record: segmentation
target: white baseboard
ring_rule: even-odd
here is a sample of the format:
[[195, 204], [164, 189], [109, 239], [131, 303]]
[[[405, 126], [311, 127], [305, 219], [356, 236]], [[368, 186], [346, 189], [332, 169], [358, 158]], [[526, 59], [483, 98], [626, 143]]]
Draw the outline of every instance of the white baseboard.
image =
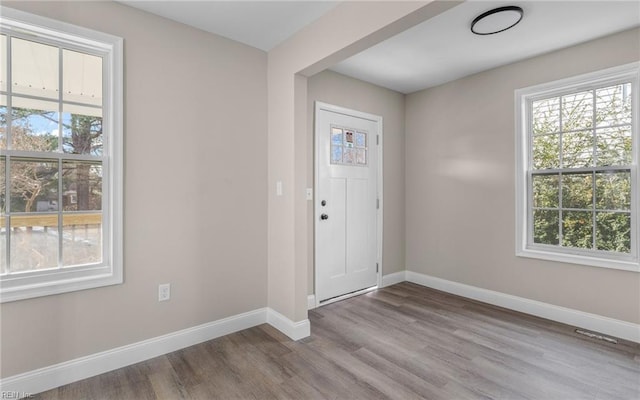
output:
[[382, 276], [382, 286], [383, 288], [389, 286], [406, 281], [406, 271], [402, 271], [398, 272]]
[[19, 394], [23, 397], [41, 392], [140, 362], [209, 340], [242, 330], [266, 323], [270, 324], [295, 341], [310, 335], [310, 322], [306, 320], [295, 323], [269, 307], [255, 310], [179, 331], [76, 359], [9, 377], [0, 380], [0, 387], [3, 393]]
[[463, 284], [410, 271], [406, 271], [406, 280], [413, 283], [487, 303], [574, 326], [579, 327], [631, 341], [640, 343], [640, 325], [624, 321], [546, 303]]
[[268, 308], [267, 315], [267, 323], [268, 323], [286, 335], [293, 340], [296, 341], [306, 337], [310, 336], [310, 323], [308, 319], [297, 322], [293, 322], [288, 318], [274, 310]]
[[308, 295], [307, 302], [307, 309], [310, 310], [316, 308], [317, 305], [316, 302], [315, 294], [310, 294], [312, 295]]

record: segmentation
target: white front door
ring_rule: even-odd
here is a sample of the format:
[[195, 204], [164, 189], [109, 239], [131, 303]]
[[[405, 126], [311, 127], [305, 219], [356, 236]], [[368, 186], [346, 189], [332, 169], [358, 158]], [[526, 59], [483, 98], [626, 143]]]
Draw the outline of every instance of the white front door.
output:
[[316, 159], [315, 236], [316, 299], [318, 303], [332, 298], [378, 285], [378, 246], [379, 190], [378, 179], [379, 137], [382, 125], [381, 117], [317, 102], [315, 115]]

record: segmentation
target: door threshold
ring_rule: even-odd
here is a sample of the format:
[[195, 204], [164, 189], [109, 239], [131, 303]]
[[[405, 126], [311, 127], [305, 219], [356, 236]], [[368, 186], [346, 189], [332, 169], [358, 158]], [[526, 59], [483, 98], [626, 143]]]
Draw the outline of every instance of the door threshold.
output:
[[318, 302], [317, 307], [326, 305], [353, 297], [367, 293], [378, 289], [378, 285], [363, 289], [362, 289], [342, 295], [331, 298], [324, 300]]

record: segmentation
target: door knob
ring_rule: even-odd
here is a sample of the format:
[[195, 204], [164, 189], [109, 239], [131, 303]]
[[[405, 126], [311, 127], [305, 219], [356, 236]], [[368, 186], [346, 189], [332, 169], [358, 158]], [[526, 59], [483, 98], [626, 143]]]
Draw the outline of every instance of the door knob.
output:
[[328, 215], [326, 214], [321, 214], [320, 219], [322, 220], [326, 220], [328, 219]]

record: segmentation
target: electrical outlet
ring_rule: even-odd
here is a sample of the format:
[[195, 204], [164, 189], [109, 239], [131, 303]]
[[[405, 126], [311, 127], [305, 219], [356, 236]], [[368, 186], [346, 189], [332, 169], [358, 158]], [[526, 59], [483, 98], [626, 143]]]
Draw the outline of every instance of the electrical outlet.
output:
[[166, 284], [160, 284], [158, 287], [158, 301], [165, 301], [169, 300], [171, 295], [171, 291], [170, 284], [168, 283]]

